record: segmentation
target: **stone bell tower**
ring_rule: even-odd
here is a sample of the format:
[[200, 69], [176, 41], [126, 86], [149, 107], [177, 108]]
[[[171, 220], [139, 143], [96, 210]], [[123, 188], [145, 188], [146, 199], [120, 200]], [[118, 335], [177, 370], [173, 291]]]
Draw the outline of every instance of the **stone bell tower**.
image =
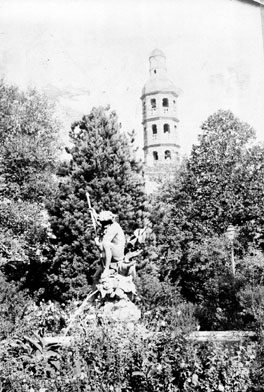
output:
[[144, 153], [145, 173], [146, 183], [157, 182], [167, 176], [172, 176], [179, 163], [179, 150], [180, 148], [178, 134], [178, 125], [177, 106], [178, 90], [172, 82], [167, 78], [166, 57], [160, 49], [156, 49], [151, 52], [149, 59], [149, 70], [150, 76], [143, 88], [141, 97], [143, 110], [143, 122], [142, 120], [144, 135]]

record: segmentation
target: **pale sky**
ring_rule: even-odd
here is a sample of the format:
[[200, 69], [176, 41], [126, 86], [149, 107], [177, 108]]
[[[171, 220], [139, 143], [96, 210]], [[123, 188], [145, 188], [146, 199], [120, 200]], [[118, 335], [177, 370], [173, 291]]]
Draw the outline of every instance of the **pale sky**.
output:
[[166, 54], [169, 77], [182, 92], [178, 100], [179, 128], [183, 155], [188, 152], [196, 141], [201, 123], [218, 109], [230, 109], [242, 120], [250, 123], [257, 131], [258, 139], [264, 141], [264, 70], [263, 47], [261, 32], [260, 13], [258, 8], [237, 0], [42, 0], [26, 1], [0, 0], [0, 76], [24, 89], [30, 86], [43, 90], [57, 102], [58, 109], [65, 122], [65, 135], [71, 123], [90, 111], [93, 106], [110, 104], [112, 109], [116, 110], [124, 131], [136, 130], [140, 149], [143, 142], [141, 119], [141, 90], [148, 77], [148, 58], [151, 51], [157, 47]]

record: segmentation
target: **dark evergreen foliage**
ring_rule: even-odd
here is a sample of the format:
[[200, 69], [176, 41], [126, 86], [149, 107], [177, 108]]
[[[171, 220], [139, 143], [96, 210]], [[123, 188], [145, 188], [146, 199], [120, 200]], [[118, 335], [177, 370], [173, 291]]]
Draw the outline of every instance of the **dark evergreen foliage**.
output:
[[51, 219], [52, 229], [57, 238], [57, 249], [51, 270], [50, 281], [54, 289], [54, 295], [58, 298], [64, 298], [74, 295], [81, 295], [88, 290], [88, 286], [92, 281], [92, 275], [95, 270], [95, 263], [99, 256], [93, 244], [95, 234], [92, 224], [86, 198], [86, 191], [89, 192], [92, 204], [96, 211], [109, 210], [118, 215], [119, 222], [126, 234], [131, 234], [137, 227], [142, 227], [146, 209], [146, 200], [141, 172], [141, 166], [135, 159], [131, 153], [128, 139], [120, 130], [116, 114], [107, 109], [101, 108], [93, 108], [89, 115], [83, 116], [82, 120], [73, 124], [70, 134], [72, 145], [68, 150], [72, 158], [68, 165], [64, 163], [60, 170], [60, 174], [64, 175], [57, 195], [53, 202], [48, 206]]

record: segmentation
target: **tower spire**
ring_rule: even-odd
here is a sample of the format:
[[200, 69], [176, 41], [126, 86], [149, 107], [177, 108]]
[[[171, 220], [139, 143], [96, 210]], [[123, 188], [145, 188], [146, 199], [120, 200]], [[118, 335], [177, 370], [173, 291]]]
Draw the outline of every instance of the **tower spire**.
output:
[[160, 50], [158, 49], [156, 49], [152, 51], [149, 58], [149, 63], [150, 67], [149, 72], [150, 70], [150, 76], [155, 77], [165, 77], [167, 73], [166, 61], [166, 57], [164, 53]]

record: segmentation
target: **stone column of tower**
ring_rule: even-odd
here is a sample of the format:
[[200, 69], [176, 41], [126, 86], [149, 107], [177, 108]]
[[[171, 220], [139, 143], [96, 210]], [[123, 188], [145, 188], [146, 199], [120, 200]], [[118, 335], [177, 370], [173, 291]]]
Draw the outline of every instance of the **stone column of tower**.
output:
[[154, 181], [164, 177], [173, 173], [179, 161], [179, 151], [180, 147], [178, 137], [177, 97], [178, 99], [177, 89], [173, 83], [167, 77], [166, 58], [164, 54], [161, 50], [155, 49], [150, 55], [149, 59], [150, 69], [150, 77], [143, 88], [141, 97], [143, 109], [144, 147], [145, 175], [147, 181]]

